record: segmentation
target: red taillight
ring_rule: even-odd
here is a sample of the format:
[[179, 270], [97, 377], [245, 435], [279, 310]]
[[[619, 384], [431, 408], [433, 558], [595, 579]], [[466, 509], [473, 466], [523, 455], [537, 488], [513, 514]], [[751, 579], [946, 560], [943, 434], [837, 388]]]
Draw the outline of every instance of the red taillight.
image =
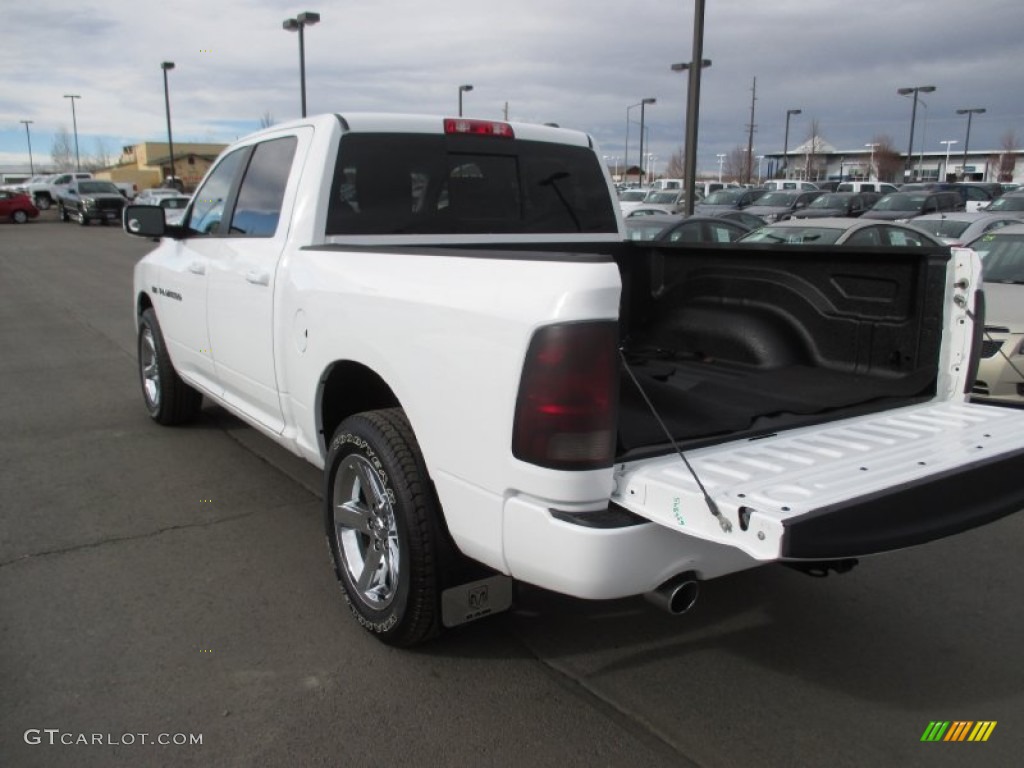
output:
[[524, 366], [517, 403], [513, 433], [513, 455], [520, 460], [554, 469], [586, 470], [611, 466], [614, 459], [618, 383], [617, 360], [618, 329], [616, 322], [597, 322], [547, 326], [536, 333], [531, 341]]
[[491, 136], [503, 138], [514, 138], [514, 131], [508, 123], [474, 119], [450, 118], [444, 120], [444, 130], [446, 134], [465, 134]]

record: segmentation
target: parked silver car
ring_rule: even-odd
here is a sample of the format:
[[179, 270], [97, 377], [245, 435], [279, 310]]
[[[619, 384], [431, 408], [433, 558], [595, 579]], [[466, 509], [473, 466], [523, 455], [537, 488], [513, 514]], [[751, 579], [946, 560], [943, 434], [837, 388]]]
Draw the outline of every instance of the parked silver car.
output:
[[962, 212], [958, 213], [930, 214], [911, 219], [910, 224], [917, 227], [939, 239], [945, 244], [953, 246], [961, 246], [988, 232], [1007, 226], [1021, 223], [1021, 219], [1007, 215]]
[[764, 226], [743, 237], [740, 242], [798, 245], [846, 245], [864, 247], [893, 246], [900, 247], [927, 247], [942, 246], [941, 242], [915, 227], [892, 222], [844, 218], [823, 218], [819, 219], [792, 219]]

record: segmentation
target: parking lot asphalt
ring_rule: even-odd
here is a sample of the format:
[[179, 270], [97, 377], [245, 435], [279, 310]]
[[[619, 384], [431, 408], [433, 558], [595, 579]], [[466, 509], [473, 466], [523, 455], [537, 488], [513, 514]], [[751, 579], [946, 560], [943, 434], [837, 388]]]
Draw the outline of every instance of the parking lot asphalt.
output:
[[[49, 211], [26, 226], [0, 224], [0, 748], [0, 766], [241, 765], [448, 766], [846, 766], [1017, 765], [1024, 750], [1024, 612], [1018, 586], [1024, 582], [1024, 514], [927, 546], [866, 560], [850, 574], [817, 580], [776, 565], [706, 583], [695, 610], [681, 618], [664, 615], [640, 599], [587, 604], [522, 585], [513, 612], [457, 630], [414, 652], [379, 645], [350, 619], [330, 570], [323, 538], [319, 472], [217, 408], [207, 404], [198, 425], [177, 429], [159, 428], [146, 416], [138, 390], [131, 292], [131, 267], [153, 244], [106, 227], [59, 224]], [[986, 743], [921, 743], [927, 724], [934, 721], [997, 721]], [[163, 734], [203, 743], [150, 744]]]

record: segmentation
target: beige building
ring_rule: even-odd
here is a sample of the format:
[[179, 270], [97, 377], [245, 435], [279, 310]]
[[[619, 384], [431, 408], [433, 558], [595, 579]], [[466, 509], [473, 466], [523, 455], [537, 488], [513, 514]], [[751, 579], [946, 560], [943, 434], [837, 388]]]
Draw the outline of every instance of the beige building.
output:
[[[97, 178], [120, 182], [134, 183], [139, 191], [157, 186], [172, 173], [169, 150], [167, 142], [145, 142], [139, 144], [124, 146], [120, 160], [114, 165], [94, 173]], [[174, 143], [174, 174], [181, 179], [187, 191], [193, 191], [214, 161], [228, 145], [212, 143]]]

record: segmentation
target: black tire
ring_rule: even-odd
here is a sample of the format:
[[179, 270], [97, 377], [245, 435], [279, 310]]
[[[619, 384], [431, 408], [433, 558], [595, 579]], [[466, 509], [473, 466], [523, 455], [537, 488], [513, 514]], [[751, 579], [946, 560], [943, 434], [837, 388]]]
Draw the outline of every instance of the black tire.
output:
[[52, 204], [52, 201], [50, 197], [46, 195], [41, 196], [37, 196], [34, 200], [36, 207], [41, 210], [46, 210], [50, 208]]
[[78, 213], [78, 222], [80, 226], [89, 226], [90, 220], [83, 210]]
[[65, 222], [69, 221], [69, 216], [66, 209], [62, 204], [58, 203], [58, 217], [61, 222]]
[[144, 311], [140, 317], [137, 347], [140, 382], [146, 408], [151, 417], [160, 424], [168, 426], [186, 423], [194, 420], [199, 415], [203, 395], [182, 381], [173, 368], [154, 310], [150, 308]]
[[438, 507], [415, 436], [401, 408], [360, 413], [345, 420], [337, 429], [331, 441], [325, 469], [325, 521], [327, 540], [335, 571], [349, 607], [359, 624], [387, 644], [409, 648], [440, 633], [440, 587], [442, 532]]
[[26, 212], [22, 210], [15, 210], [11, 215], [12, 221], [17, 224], [25, 224], [28, 220], [28, 216]]

